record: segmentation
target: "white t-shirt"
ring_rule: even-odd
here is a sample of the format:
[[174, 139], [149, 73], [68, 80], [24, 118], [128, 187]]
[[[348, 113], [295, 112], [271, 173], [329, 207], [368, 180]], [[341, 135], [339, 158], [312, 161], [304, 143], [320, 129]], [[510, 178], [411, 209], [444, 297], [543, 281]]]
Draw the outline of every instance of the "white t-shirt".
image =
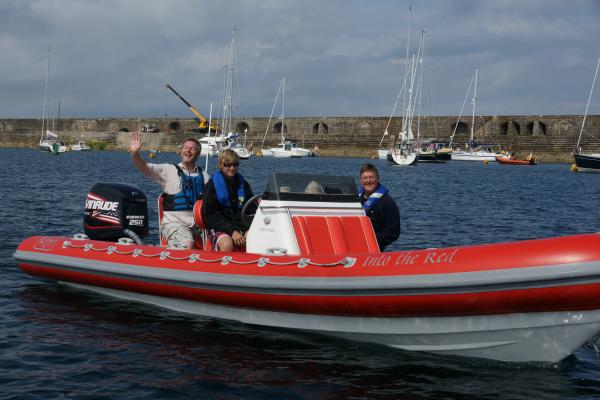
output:
[[[173, 164], [157, 164], [147, 163], [150, 172], [146, 176], [161, 186], [163, 192], [167, 194], [174, 194], [178, 193], [182, 190], [181, 185], [181, 181], [176, 168]], [[173, 223], [177, 223], [182, 224], [191, 228], [195, 225], [192, 211], [188, 210], [184, 211], [164, 211], [162, 224]], [[193, 171], [189, 171], [180, 163], [178, 164], [184, 174], [191, 176], [198, 176], [200, 168], [196, 167]], [[206, 171], [202, 171], [204, 179], [204, 183], [207, 183], [210, 178]]]

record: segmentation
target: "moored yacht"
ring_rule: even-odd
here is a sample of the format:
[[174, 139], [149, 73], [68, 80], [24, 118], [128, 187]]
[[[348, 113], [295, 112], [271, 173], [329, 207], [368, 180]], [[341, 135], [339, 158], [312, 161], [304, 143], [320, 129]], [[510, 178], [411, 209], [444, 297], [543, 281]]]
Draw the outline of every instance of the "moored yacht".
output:
[[584, 116], [577, 143], [573, 154], [576, 166], [578, 170], [587, 171], [600, 172], [600, 153], [584, 153], [580, 145], [582, 134], [583, 134], [590, 103], [595, 86], [596, 80], [600, 66], [600, 59], [599, 57], [588, 100]]

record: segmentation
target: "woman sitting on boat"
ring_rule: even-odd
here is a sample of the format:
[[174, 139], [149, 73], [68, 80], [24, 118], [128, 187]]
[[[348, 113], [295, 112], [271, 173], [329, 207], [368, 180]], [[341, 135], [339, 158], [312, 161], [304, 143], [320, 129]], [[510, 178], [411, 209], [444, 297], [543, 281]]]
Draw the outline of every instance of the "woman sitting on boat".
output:
[[[241, 219], [241, 210], [245, 204], [253, 195], [250, 185], [239, 172], [240, 159], [236, 152], [230, 149], [225, 149], [220, 153], [217, 164], [218, 169], [206, 186], [203, 198], [203, 206], [202, 210], [209, 232], [209, 240], [214, 250], [227, 252], [245, 249], [247, 231], [250, 226]], [[254, 214], [256, 205], [249, 205], [249, 214]]]

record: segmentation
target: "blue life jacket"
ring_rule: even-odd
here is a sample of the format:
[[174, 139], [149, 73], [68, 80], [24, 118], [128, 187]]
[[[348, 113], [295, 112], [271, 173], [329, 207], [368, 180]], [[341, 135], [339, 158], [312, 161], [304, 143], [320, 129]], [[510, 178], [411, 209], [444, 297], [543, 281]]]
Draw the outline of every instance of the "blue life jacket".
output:
[[[373, 209], [376, 204], [388, 191], [386, 187], [381, 184], [379, 184], [378, 188], [367, 198], [362, 205], [367, 215], [369, 211]], [[361, 187], [359, 190], [359, 195], [362, 200], [364, 193], [364, 188]]]
[[165, 195], [163, 206], [163, 211], [178, 211], [193, 210], [194, 203], [203, 196], [202, 195], [204, 184], [204, 180], [202, 171], [199, 167], [199, 174], [195, 176], [186, 175], [178, 165], [174, 164], [177, 170], [180, 179], [181, 187], [181, 191], [175, 194], [169, 195], [170, 194]]
[[[212, 178], [215, 189], [217, 199], [220, 204], [226, 207], [231, 207], [231, 203], [229, 197], [229, 193], [227, 189], [227, 185], [224, 177], [221, 171], [216, 171]], [[244, 204], [246, 196], [244, 185], [244, 179], [240, 173], [237, 173], [238, 179], [237, 195], [238, 201], [238, 208], [242, 208]]]

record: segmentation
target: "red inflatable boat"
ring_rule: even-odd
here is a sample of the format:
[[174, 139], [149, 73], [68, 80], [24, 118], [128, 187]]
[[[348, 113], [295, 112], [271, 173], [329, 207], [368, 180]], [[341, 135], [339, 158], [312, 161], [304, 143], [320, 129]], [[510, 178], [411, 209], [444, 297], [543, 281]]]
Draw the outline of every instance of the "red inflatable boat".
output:
[[522, 160], [517, 159], [504, 156], [496, 156], [495, 158], [497, 162], [502, 163], [500, 164], [517, 165], [536, 165], [537, 163], [534, 158]]
[[[260, 325], [304, 330], [360, 341], [372, 342], [403, 349], [512, 361], [539, 361], [558, 362], [600, 334], [600, 233], [506, 243], [380, 253], [370, 223], [356, 199], [354, 183], [339, 177], [274, 174], [264, 194], [248, 235], [247, 252], [221, 253], [198, 249], [191, 250], [139, 244], [128, 238], [116, 242], [92, 240], [81, 234], [74, 237], [31, 237], [20, 243], [15, 254], [18, 265], [28, 274], [63, 282], [121, 298], [145, 302], [175, 310]], [[301, 189], [315, 180], [322, 191], [306, 193]]]

